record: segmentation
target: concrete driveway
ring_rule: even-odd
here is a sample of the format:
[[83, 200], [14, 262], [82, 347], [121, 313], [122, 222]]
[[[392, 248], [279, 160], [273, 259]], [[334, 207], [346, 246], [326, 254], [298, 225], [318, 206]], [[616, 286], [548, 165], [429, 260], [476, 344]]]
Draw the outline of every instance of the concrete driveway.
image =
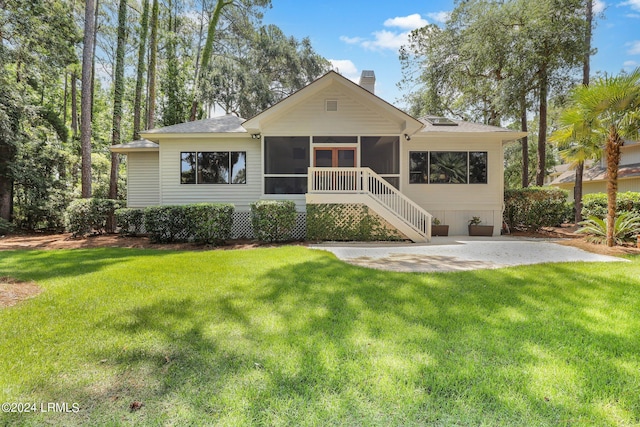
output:
[[379, 242], [368, 243], [356, 242], [326, 242], [309, 246], [312, 248], [324, 250], [334, 253], [338, 258], [355, 265], [393, 271], [416, 272], [442, 272], [498, 268], [510, 266], [556, 262], [629, 262], [625, 259], [591, 253], [574, 247], [557, 244], [558, 239], [542, 239], [505, 236], [495, 237], [482, 237], [455, 236], [451, 237], [433, 237], [431, 243], [423, 244]]

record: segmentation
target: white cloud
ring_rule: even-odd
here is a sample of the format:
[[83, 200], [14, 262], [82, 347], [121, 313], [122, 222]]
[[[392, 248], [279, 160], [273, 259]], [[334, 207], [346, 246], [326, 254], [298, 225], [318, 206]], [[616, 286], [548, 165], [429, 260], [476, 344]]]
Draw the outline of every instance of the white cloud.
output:
[[358, 81], [360, 73], [354, 63], [350, 60], [345, 60], [329, 59], [329, 61], [332, 65], [332, 68], [337, 72], [347, 78], [353, 81]]
[[[449, 20], [451, 13], [452, 12], [445, 11], [441, 11], [439, 12], [435, 12], [429, 13], [426, 15], [434, 21], [440, 23], [445, 23]], [[596, 0], [597, 3], [600, 0]]]
[[631, 47], [630, 48], [627, 52], [628, 54], [633, 55], [640, 55], [640, 40], [636, 40], [625, 44]]
[[364, 39], [360, 37], [354, 37], [340, 36], [340, 40], [348, 44], [359, 44], [364, 41]]
[[412, 30], [423, 27], [429, 23], [418, 14], [417, 13], [402, 17], [398, 17], [387, 19], [384, 23], [384, 27], [395, 27], [400, 28], [406, 30]]
[[628, 0], [618, 4], [618, 6], [630, 6], [633, 10], [640, 11], [640, 0]]
[[593, 9], [592, 9], [594, 14], [598, 14], [603, 13], [606, 7], [606, 3], [604, 1], [600, 0], [595, 0], [593, 3]]
[[398, 50], [403, 45], [407, 45], [410, 31], [399, 33], [384, 30], [373, 33], [374, 39], [362, 41], [361, 44], [365, 49], [372, 50], [382, 50], [386, 49], [393, 50]]
[[631, 61], [625, 61], [623, 64], [623, 68], [627, 70], [633, 69], [640, 65], [638, 62], [630, 60]]
[[415, 29], [423, 27], [429, 23], [421, 15], [416, 13], [406, 16], [387, 19], [383, 24], [386, 28], [397, 28], [400, 30], [389, 30], [385, 29], [373, 32], [371, 38], [355, 37], [341, 36], [340, 40], [348, 44], [357, 44], [368, 50], [390, 50], [397, 51], [403, 45], [407, 45], [410, 32]]

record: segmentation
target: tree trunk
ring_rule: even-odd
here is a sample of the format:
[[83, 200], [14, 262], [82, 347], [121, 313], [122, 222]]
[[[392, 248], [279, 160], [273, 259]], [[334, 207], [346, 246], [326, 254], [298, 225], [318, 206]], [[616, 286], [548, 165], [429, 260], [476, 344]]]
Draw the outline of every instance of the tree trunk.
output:
[[[529, 161], [528, 140], [528, 136], [522, 137], [522, 188], [525, 188], [529, 186]], [[521, 117], [521, 130], [524, 132], [528, 132], [527, 114], [526, 107], [526, 101], [522, 100]]]
[[137, 140], [140, 138], [139, 133], [141, 129], [142, 89], [143, 85], [145, 61], [146, 43], [148, 29], [149, 7], [149, 0], [144, 0], [143, 13], [141, 19], [141, 26], [139, 38], [138, 60], [137, 67], [137, 73], [134, 101], [133, 136], [133, 140]]
[[158, 41], [158, 21], [159, 7], [158, 0], [153, 0], [153, 3], [151, 17], [150, 52], [148, 74], [148, 101], [147, 122], [147, 126], [150, 130], [155, 127], [155, 112], [156, 90], [156, 70]]
[[220, 15], [224, 7], [233, 3], [233, 0], [217, 0], [216, 6], [215, 8], [208, 27], [207, 37], [203, 51], [200, 71], [199, 76], [194, 85], [194, 92], [190, 115], [190, 121], [196, 120], [198, 108], [198, 92], [202, 73], [207, 71], [209, 61], [212, 55], [214, 38], [215, 38], [215, 30], [219, 21]]
[[540, 87], [539, 114], [538, 150], [537, 157], [537, 162], [536, 185], [540, 186], [544, 185], [544, 181], [546, 173], [546, 154], [547, 132], [547, 116], [548, 78], [546, 66], [545, 64], [541, 70], [539, 80]]
[[100, 0], [96, 0], [95, 11], [94, 33], [93, 38], [92, 64], [91, 75], [92, 75], [91, 86], [91, 97], [92, 101], [91, 110], [91, 121], [93, 118], [93, 110], [94, 106], [93, 104], [93, 100], [95, 96], [95, 65], [97, 42], [98, 22], [99, 16], [99, 12]]
[[608, 135], [605, 146], [607, 166], [607, 197], [608, 201], [607, 218], [607, 231], [606, 242], [607, 246], [611, 247], [615, 245], [614, 235], [615, 229], [616, 209], [618, 185], [618, 171], [621, 152], [621, 148], [623, 141], [619, 135], [615, 126], [611, 126]]
[[575, 176], [574, 194], [574, 198], [575, 214], [574, 218], [575, 224], [579, 223], [582, 219], [582, 213], [581, 215], [582, 208], [583, 184], [584, 162], [582, 161], [577, 164]]
[[[116, 145], [121, 143], [121, 133], [122, 103], [124, 88], [124, 66], [125, 58], [126, 28], [127, 0], [120, 0], [119, 6], [118, 19], [117, 41], [114, 88], [114, 100], [112, 130], [112, 145]], [[110, 174], [109, 199], [117, 199], [118, 189], [119, 154], [111, 152], [111, 169]]]
[[85, 8], [85, 22], [83, 51], [82, 72], [82, 85], [81, 108], [82, 115], [81, 126], [82, 175], [81, 181], [82, 193], [82, 198], [90, 198], [92, 193], [91, 186], [91, 117], [92, 99], [91, 95], [92, 77], [92, 59], [95, 28], [95, 0], [87, 0]]
[[13, 210], [13, 179], [8, 166], [12, 163], [16, 153], [15, 147], [9, 142], [0, 142], [0, 218], [10, 221], [12, 220]]
[[78, 122], [77, 99], [77, 76], [74, 70], [71, 75], [71, 124], [72, 136], [74, 140], [77, 138], [78, 132]]

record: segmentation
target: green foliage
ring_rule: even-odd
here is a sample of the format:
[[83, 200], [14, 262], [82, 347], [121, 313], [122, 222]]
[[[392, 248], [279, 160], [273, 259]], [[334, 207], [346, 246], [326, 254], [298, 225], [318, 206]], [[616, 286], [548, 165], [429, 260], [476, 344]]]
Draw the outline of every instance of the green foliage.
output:
[[255, 237], [261, 241], [273, 242], [290, 240], [296, 224], [296, 217], [297, 215], [294, 201], [288, 201], [262, 200], [251, 204], [251, 219]]
[[194, 241], [199, 243], [218, 244], [230, 238], [233, 220], [234, 205], [229, 204], [198, 203], [200, 204], [160, 206], [148, 207], [144, 209], [144, 227], [152, 242], [159, 243]]
[[403, 240], [402, 236], [397, 231], [385, 227], [379, 216], [369, 212], [369, 208], [364, 205], [330, 204], [307, 204], [307, 239], [312, 240], [356, 241], [378, 241]]
[[4, 235], [9, 233], [13, 231], [14, 227], [13, 223], [10, 222], [2, 218], [0, 218], [0, 235]]
[[571, 215], [571, 209], [567, 202], [568, 193], [564, 190], [554, 188], [540, 187], [529, 187], [522, 189], [511, 189], [505, 190], [505, 206], [504, 219], [511, 229], [531, 230], [535, 230], [545, 226], [556, 226], [561, 224], [567, 220]]
[[[608, 203], [607, 194], [603, 193], [594, 193], [584, 195], [583, 200], [582, 216], [586, 218], [593, 216], [603, 219], [607, 216], [607, 207]], [[636, 192], [622, 192], [617, 194], [616, 205], [616, 212], [620, 213], [625, 212], [634, 212], [640, 215], [640, 193]]]
[[47, 140], [46, 134], [47, 130], [37, 127], [30, 130], [29, 134], [23, 137], [17, 147], [16, 153], [11, 169], [14, 182], [14, 222], [19, 228], [29, 230], [64, 230], [64, 212], [74, 196], [72, 176], [67, 173], [69, 163], [73, 162], [75, 157], [66, 150], [63, 144], [52, 137]]
[[482, 222], [481, 218], [478, 216], [473, 216], [471, 220], [468, 221], [469, 225], [476, 226], [476, 225], [480, 225]]
[[93, 232], [101, 234], [107, 231], [108, 222], [113, 216], [114, 212], [119, 206], [120, 202], [116, 200], [93, 198], [87, 199], [77, 199], [72, 201], [66, 211], [66, 225], [67, 231], [72, 233], [75, 236], [85, 235]]
[[[628, 241], [632, 241], [640, 232], [640, 214], [628, 211], [617, 216], [614, 225], [614, 242], [618, 245]], [[576, 233], [588, 235], [587, 240], [594, 243], [605, 244], [607, 240], [607, 218], [603, 219], [596, 216], [591, 216], [586, 220], [582, 221], [578, 224], [582, 226]]]
[[128, 235], [135, 236], [142, 233], [144, 225], [144, 209], [126, 208], [116, 209], [115, 213], [116, 223], [118, 228], [118, 232], [123, 235]]

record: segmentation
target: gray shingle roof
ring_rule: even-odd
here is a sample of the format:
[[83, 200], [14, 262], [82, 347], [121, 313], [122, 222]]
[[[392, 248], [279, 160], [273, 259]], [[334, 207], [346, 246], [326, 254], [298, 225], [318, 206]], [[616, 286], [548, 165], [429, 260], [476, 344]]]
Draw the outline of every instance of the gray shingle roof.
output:
[[[606, 168], [598, 164], [590, 168], [584, 170], [583, 179], [584, 182], [591, 181], [603, 181], [607, 179], [607, 172]], [[640, 164], [629, 164], [627, 165], [620, 165], [618, 171], [618, 178], [622, 179], [640, 176]], [[550, 185], [555, 185], [573, 183], [575, 180], [575, 170], [567, 170], [555, 179]]]
[[178, 124], [149, 130], [142, 131], [141, 134], [147, 135], [148, 134], [159, 135], [157, 134], [190, 133], [244, 133], [248, 132], [241, 125], [247, 120], [233, 115], [226, 115], [217, 117]]
[[126, 143], [114, 145], [110, 147], [111, 151], [116, 152], [124, 151], [147, 150], [151, 151], [159, 149], [159, 145], [151, 141], [144, 139], [133, 141]]

